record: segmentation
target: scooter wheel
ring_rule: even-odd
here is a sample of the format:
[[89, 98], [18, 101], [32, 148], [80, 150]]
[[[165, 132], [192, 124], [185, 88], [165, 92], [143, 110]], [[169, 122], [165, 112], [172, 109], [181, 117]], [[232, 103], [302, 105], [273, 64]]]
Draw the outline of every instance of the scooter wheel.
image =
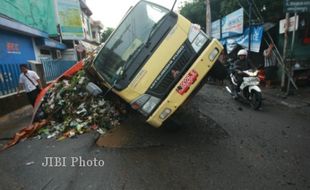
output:
[[262, 103], [262, 95], [261, 93], [254, 90], [251, 91], [250, 100], [250, 104], [253, 109], [256, 110], [260, 108]]

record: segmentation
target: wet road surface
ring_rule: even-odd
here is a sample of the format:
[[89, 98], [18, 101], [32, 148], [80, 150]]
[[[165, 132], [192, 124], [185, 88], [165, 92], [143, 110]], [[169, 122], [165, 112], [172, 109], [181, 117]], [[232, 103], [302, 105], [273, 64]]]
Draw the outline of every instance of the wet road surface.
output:
[[[52, 139], [39, 140], [35, 139], [26, 140], [0, 154], [0, 189], [131, 189], [135, 190], [144, 189], [301, 189], [310, 189], [310, 165], [309, 161], [310, 155], [310, 131], [309, 126], [310, 120], [308, 107], [300, 109], [286, 108], [266, 99], [262, 111], [252, 111], [249, 106], [241, 104], [232, 100], [222, 86], [207, 85], [185, 106], [177, 113], [176, 118], [181, 125], [179, 130], [173, 131], [152, 128], [144, 123], [138, 114], [132, 113], [122, 127], [122, 134], [111, 138], [116, 139], [112, 147], [100, 147], [95, 144], [99, 134], [93, 133], [85, 134], [72, 139], [57, 142]], [[79, 167], [77, 163], [72, 167], [72, 159], [76, 158], [81, 158], [81, 162], [95, 159], [104, 161], [104, 167]], [[66, 157], [66, 166], [60, 167], [42, 167], [46, 157]], [[20, 122], [25, 122], [26, 118], [21, 118]], [[5, 143], [4, 139], [0, 143]]]

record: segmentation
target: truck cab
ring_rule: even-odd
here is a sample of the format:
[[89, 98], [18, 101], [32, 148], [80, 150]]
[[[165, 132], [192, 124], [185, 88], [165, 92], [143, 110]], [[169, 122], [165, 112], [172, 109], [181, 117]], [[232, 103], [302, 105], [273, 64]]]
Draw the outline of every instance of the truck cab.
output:
[[91, 65], [90, 68], [99, 80], [99, 83], [110, 89], [117, 95], [130, 104], [132, 108], [137, 110], [146, 117], [146, 121], [154, 127], [159, 127], [184, 103], [203, 80], [223, 49], [222, 45], [215, 39], [211, 39], [202, 31], [198, 25], [192, 23], [181, 15], [159, 5], [143, 0], [142, 0], [129, 10], [121, 22], [100, 50]]

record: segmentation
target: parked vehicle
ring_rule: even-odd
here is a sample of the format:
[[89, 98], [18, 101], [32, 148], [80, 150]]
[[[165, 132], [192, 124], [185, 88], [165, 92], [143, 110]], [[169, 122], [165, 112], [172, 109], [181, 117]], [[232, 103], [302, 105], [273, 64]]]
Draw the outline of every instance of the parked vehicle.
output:
[[[256, 71], [246, 70], [248, 71], [238, 71], [240, 76], [241, 74], [242, 76], [242, 82], [239, 88], [238, 86], [238, 82], [236, 76], [232, 73], [230, 74], [230, 78], [232, 86], [230, 89], [227, 85], [226, 88], [227, 90], [235, 99], [240, 100], [244, 100], [249, 103], [254, 110], [256, 110], [260, 108], [262, 104], [262, 95], [261, 90], [258, 85], [259, 85], [260, 81], [258, 77], [258, 73], [257, 69]], [[238, 92], [233, 92], [233, 89], [240, 89], [236, 91]]]
[[142, 0], [127, 12], [127, 13], [120, 24], [111, 35], [102, 48], [89, 68], [89, 72], [97, 79], [99, 83], [106, 87], [130, 104], [132, 108], [137, 110], [145, 116], [148, 123], [155, 127], [160, 127], [190, 96], [199, 86], [203, 84], [203, 80], [217, 59], [223, 48], [219, 41], [215, 39], [211, 40], [200, 28], [198, 25], [192, 23], [181, 15], [159, 5], [146, 1]]

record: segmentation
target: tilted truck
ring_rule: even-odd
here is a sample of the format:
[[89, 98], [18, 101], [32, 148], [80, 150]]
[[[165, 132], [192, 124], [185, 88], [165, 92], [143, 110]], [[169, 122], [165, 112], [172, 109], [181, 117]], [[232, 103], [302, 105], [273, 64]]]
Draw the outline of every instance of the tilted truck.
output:
[[221, 44], [215, 39], [211, 40], [200, 28], [198, 25], [192, 23], [181, 15], [159, 5], [147, 1], [141, 0], [127, 12], [125, 16], [106, 42], [100, 50], [89, 68], [89, 72], [98, 79], [97, 83], [104, 86], [116, 94], [145, 116], [147, 123], [155, 127], [159, 127], [193, 94], [195, 89], [201, 86], [207, 74], [217, 59], [223, 48]]

